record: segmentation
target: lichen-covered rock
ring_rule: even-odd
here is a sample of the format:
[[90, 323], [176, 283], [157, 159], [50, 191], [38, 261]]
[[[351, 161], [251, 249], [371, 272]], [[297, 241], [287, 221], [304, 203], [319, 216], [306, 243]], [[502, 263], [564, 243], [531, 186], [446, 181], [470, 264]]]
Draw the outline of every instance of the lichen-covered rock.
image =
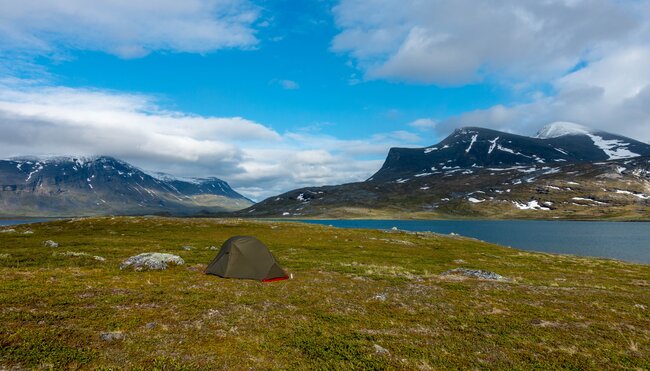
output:
[[382, 355], [390, 355], [390, 352], [386, 349], [377, 344], [375, 344], [373, 345], [375, 353], [375, 354]]
[[122, 332], [103, 332], [101, 333], [100, 334], [100, 339], [106, 341], [124, 340], [125, 336]]
[[57, 248], [59, 247], [59, 243], [55, 242], [51, 240], [47, 240], [43, 242], [43, 244], [44, 246], [53, 248]]
[[510, 279], [493, 272], [481, 270], [477, 270], [464, 268], [457, 268], [442, 273], [441, 276], [454, 275], [459, 275], [468, 277], [488, 280], [505, 281], [510, 281]]
[[157, 253], [145, 253], [130, 257], [122, 262], [119, 269], [132, 268], [137, 271], [146, 270], [162, 270], [167, 269], [169, 265], [183, 265], [184, 261], [182, 258], [176, 255], [164, 253]]

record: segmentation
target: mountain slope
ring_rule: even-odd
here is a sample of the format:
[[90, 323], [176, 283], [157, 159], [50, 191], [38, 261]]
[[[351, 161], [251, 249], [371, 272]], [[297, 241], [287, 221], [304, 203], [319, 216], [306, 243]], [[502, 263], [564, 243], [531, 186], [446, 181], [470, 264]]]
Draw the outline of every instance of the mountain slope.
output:
[[0, 216], [60, 216], [163, 213], [176, 214], [192, 214], [200, 212], [232, 211], [249, 206], [252, 202], [234, 191], [227, 183], [216, 178], [182, 180], [167, 176], [152, 176], [122, 161], [109, 157], [77, 158], [60, 157], [47, 159], [29, 158], [19, 158], [0, 161]]
[[554, 123], [542, 129], [536, 138], [511, 134], [483, 128], [473, 127], [458, 129], [437, 145], [425, 148], [391, 148], [384, 164], [380, 170], [368, 180], [381, 181], [402, 179], [418, 175], [456, 169], [515, 166], [539, 164], [551, 165], [565, 163], [592, 162], [646, 156], [650, 156], [650, 145], [628, 138], [604, 132], [591, 132], [585, 128], [579, 132], [579, 125], [565, 123]]
[[431, 218], [470, 217], [493, 218], [650, 219], [650, 145], [627, 138], [606, 133], [575, 132], [561, 123], [546, 128], [535, 138], [509, 134], [483, 128], [466, 128], [457, 130], [436, 146], [417, 149], [392, 148], [381, 169], [367, 181], [336, 186], [301, 188], [266, 200], [238, 213], [243, 216], [286, 217], [334, 217], [385, 218], [404, 217]]

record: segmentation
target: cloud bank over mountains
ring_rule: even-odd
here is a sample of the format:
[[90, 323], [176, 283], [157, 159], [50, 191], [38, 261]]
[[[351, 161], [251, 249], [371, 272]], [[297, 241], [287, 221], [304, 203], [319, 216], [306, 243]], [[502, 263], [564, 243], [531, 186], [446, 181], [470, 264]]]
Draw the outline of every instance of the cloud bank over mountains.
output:
[[320, 133], [302, 132], [280, 133], [262, 124], [239, 117], [207, 117], [163, 110], [151, 96], [96, 90], [41, 86], [14, 86], [6, 84], [0, 84], [0, 152], [2, 158], [28, 154], [45, 156], [64, 155], [109, 155], [124, 159], [146, 169], [166, 172], [180, 176], [220, 176], [251, 198], [262, 198], [300, 185], [335, 184], [361, 180], [371, 175], [381, 165], [381, 161], [366, 158], [370, 155], [381, 157], [393, 146], [420, 140], [417, 136], [400, 132], [380, 134], [354, 140], [343, 140]]
[[446, 118], [423, 118], [416, 120], [413, 126], [422, 127], [430, 120], [438, 121], [436, 131], [441, 135], [459, 126], [485, 126], [507, 131], [530, 134], [545, 124], [554, 121], [574, 121], [600, 129], [614, 131], [645, 141], [650, 141], [650, 1], [578, 0], [492, 0], [479, 2], [464, 0], [450, 2], [438, 0], [343, 0], [334, 9], [335, 19], [341, 30], [331, 43], [334, 51], [348, 53], [366, 75], [366, 79], [385, 79], [410, 83], [458, 86], [485, 81], [510, 86], [516, 99], [514, 103], [503, 104]]

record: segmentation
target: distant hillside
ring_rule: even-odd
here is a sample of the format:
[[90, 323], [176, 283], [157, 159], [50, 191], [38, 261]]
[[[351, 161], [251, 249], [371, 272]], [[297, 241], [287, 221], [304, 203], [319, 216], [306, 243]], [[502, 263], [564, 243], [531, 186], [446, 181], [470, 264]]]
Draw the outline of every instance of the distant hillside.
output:
[[581, 219], [607, 218], [614, 219], [650, 219], [650, 145], [628, 138], [604, 132], [592, 132], [583, 127], [568, 123], [556, 123], [543, 128], [536, 138], [510, 134], [492, 130], [472, 127], [457, 130], [437, 145], [420, 149], [392, 148], [382, 168], [367, 181], [336, 186], [302, 188], [269, 198], [240, 212], [241, 216], [287, 217], [424, 218], [558, 218]]
[[189, 215], [199, 213], [231, 211], [241, 209], [251, 205], [251, 201], [233, 190], [226, 182], [217, 178], [193, 179], [179, 179], [163, 174], [150, 175], [123, 161], [109, 157], [80, 158], [76, 157], [59, 157], [46, 159], [32, 158], [18, 158], [0, 161], [0, 216], [69, 216], [92, 215], [136, 215], [156, 213], [160, 214]]

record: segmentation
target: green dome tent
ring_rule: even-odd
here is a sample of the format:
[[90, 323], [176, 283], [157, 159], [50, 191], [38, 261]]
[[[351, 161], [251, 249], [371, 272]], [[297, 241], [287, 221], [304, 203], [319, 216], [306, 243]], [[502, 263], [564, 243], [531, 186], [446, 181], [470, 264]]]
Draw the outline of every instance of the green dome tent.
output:
[[205, 273], [219, 276], [225, 278], [255, 279], [267, 282], [286, 279], [289, 277], [282, 267], [278, 264], [275, 258], [271, 253], [266, 245], [254, 237], [246, 236], [236, 236], [227, 240], [221, 247], [217, 255], [207, 267]]

